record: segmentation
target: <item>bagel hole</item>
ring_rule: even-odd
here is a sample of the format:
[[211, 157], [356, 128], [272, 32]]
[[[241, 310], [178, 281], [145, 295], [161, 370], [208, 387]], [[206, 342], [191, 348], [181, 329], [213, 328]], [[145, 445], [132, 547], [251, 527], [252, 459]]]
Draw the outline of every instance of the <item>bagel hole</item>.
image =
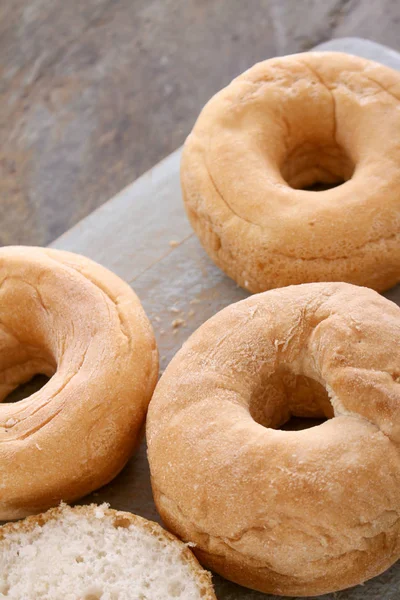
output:
[[18, 402], [30, 396], [38, 391], [47, 384], [51, 377], [43, 374], [35, 374], [29, 381], [22, 383], [5, 397], [4, 402], [9, 403], [13, 403]]
[[291, 416], [287, 422], [282, 425], [279, 429], [287, 431], [296, 431], [317, 427], [329, 419], [327, 417], [321, 418], [308, 418]]
[[281, 174], [290, 187], [296, 189], [315, 192], [320, 191], [324, 191], [342, 185], [351, 178], [354, 172], [354, 165], [350, 158], [342, 147], [337, 144], [333, 144], [329, 146], [309, 143], [305, 143], [300, 146], [296, 147], [287, 157], [281, 168]]
[[315, 427], [334, 416], [333, 408], [326, 390], [320, 383], [306, 376], [293, 374], [290, 370], [282, 368], [264, 382], [254, 393], [249, 406], [250, 414], [256, 422], [268, 428], [295, 431]]

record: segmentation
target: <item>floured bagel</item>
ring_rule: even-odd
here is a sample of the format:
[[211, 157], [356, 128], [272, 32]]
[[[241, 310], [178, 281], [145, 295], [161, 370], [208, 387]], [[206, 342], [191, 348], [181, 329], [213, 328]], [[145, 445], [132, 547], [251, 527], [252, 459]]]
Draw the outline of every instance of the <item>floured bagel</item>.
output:
[[126, 512], [111, 510], [105, 505], [100, 506], [92, 505], [71, 508], [63, 505], [46, 513], [0, 527], [0, 597], [10, 600], [196, 600], [215, 600], [210, 575], [200, 567], [190, 550], [173, 536], [165, 531], [157, 524]]
[[[148, 453], [154, 497], [159, 511], [168, 528], [184, 540], [196, 543], [194, 550], [201, 563], [237, 583], [271, 594], [306, 596], [323, 594], [361, 583], [382, 572], [400, 558], [400, 308], [372, 290], [341, 283], [316, 283], [271, 290], [229, 306], [204, 323], [187, 341], [165, 370], [150, 404], [147, 422]], [[301, 417], [328, 417], [321, 425], [299, 431], [285, 431], [278, 428], [293, 415]]]
[[[254, 293], [288, 285], [318, 281], [345, 281], [383, 291], [400, 281], [400, 84], [400, 73], [375, 62], [337, 52], [311, 52], [266, 60], [256, 65], [238, 77], [209, 101], [202, 111], [184, 146], [181, 169], [182, 191], [189, 219], [203, 246], [215, 263], [240, 285]], [[346, 182], [324, 192], [306, 189], [317, 182], [327, 184]]]

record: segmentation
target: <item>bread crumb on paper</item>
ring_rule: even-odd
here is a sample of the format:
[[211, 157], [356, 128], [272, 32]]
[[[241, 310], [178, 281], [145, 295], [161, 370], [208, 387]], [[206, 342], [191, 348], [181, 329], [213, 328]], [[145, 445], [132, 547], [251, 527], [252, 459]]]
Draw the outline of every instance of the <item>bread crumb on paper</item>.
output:
[[169, 244], [172, 248], [174, 248], [180, 245], [180, 242], [176, 240], [171, 240], [170, 239]]

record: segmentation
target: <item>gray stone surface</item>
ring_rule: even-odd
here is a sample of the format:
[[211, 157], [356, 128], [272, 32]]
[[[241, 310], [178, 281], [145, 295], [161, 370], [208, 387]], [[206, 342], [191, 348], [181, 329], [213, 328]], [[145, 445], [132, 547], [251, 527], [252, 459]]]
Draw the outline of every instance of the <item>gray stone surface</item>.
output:
[[257, 61], [279, 54], [305, 50], [332, 37], [355, 36], [367, 37], [399, 49], [400, 3], [396, 0], [253, 0], [71, 0], [14, 0], [0, 3], [0, 206], [0, 244], [46, 244], [67, 229], [180, 145], [189, 131], [199, 111], [208, 98], [236, 75]]

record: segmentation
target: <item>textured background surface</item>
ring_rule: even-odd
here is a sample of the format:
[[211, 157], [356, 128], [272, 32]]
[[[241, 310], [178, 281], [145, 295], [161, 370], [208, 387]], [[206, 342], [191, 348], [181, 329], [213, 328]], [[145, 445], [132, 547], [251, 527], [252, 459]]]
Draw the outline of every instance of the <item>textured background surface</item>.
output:
[[200, 109], [211, 95], [256, 61], [275, 55], [305, 50], [332, 37], [355, 36], [366, 37], [399, 49], [400, 3], [396, 0], [382, 0], [378, 3], [367, 0], [216, 0], [85, 0], [14, 0], [0, 5], [0, 218], [0, 244], [24, 243], [45, 245], [179, 146], [189, 131]]

